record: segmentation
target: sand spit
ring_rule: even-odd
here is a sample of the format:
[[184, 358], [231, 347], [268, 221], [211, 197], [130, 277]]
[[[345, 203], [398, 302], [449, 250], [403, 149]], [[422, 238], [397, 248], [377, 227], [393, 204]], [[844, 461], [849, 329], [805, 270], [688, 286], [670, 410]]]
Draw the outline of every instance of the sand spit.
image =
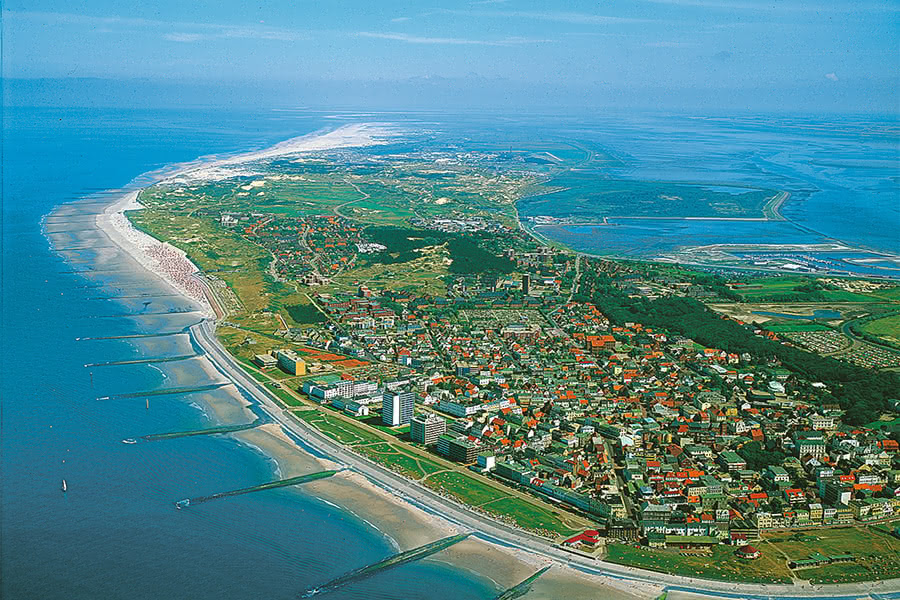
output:
[[325, 133], [318, 132], [290, 139], [263, 150], [255, 151], [197, 164], [190, 164], [162, 181], [166, 183], [188, 183], [202, 181], [216, 181], [239, 176], [252, 176], [260, 173], [243, 165], [257, 162], [312, 152], [354, 147], [364, 147], [386, 143], [388, 139], [397, 135], [398, 131], [385, 124], [366, 123], [346, 125]]

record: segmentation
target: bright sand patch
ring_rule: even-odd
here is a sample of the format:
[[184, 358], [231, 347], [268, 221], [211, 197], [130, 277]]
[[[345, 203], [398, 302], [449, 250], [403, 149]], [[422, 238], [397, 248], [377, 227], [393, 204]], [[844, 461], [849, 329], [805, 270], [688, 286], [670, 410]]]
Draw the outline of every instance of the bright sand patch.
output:
[[[349, 512], [392, 541], [398, 551], [413, 548], [460, 532], [459, 528], [436, 515], [430, 514], [371, 482], [360, 474], [350, 471], [342, 471], [332, 477], [308, 483], [301, 488], [302, 492], [311, 495]], [[426, 559], [445, 563], [490, 579], [500, 590], [514, 586], [551, 562], [536, 555], [495, 545], [476, 538], [470, 538]], [[559, 598], [628, 600], [657, 597], [662, 591], [656, 586], [621, 581], [599, 576], [587, 576], [566, 567], [556, 565], [534, 584], [528, 598], [555, 599]], [[340, 465], [330, 461], [316, 458], [301, 450], [283, 431], [279, 425], [273, 423], [232, 435], [275, 459], [282, 477], [289, 477], [325, 469], [339, 469]]]
[[173, 175], [164, 180], [169, 183], [186, 183], [200, 181], [213, 181], [226, 179], [237, 176], [253, 176], [261, 174], [242, 166], [254, 162], [317, 151], [354, 147], [362, 147], [385, 143], [385, 139], [397, 135], [396, 131], [386, 126], [370, 123], [346, 125], [325, 133], [319, 132], [290, 139], [263, 150], [244, 153], [226, 158], [210, 161], [199, 161], [185, 165]]
[[205, 294], [204, 288], [195, 275], [200, 271], [186, 256], [182, 251], [169, 244], [162, 242], [136, 229], [123, 213], [128, 210], [137, 210], [143, 208], [137, 201], [139, 190], [124, 195], [120, 200], [110, 206], [96, 218], [96, 225], [109, 236], [112, 242], [119, 246], [143, 267], [163, 280], [178, 292], [194, 302], [205, 316], [214, 316]]
[[659, 597], [663, 591], [663, 587], [646, 583], [599, 577], [591, 577], [568, 568], [554, 567], [533, 583], [530, 593], [525, 597], [529, 600], [556, 600], [562, 598], [569, 600], [626, 600], [651, 599]]
[[246, 444], [256, 448], [267, 456], [272, 457], [276, 462], [282, 478], [288, 478], [329, 469], [336, 469], [340, 467], [328, 460], [321, 460], [309, 454], [298, 449], [292, 440], [285, 435], [280, 425], [276, 423], [268, 423], [252, 429], [230, 434], [237, 439]]

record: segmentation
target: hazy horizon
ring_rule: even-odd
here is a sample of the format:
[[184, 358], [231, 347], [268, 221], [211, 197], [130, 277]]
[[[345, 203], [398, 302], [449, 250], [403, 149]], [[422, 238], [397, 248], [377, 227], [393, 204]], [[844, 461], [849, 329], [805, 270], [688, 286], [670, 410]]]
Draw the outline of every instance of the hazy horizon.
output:
[[200, 2], [185, 6], [172, 2], [125, 7], [103, 0], [78, 3], [61, 11], [50, 2], [9, 1], [3, 11], [3, 68], [5, 104], [160, 106], [220, 105], [349, 107], [379, 109], [584, 109], [613, 107], [660, 110], [720, 110], [828, 113], [900, 113], [898, 2], [749, 2], [738, 0], [639, 0], [628, 4], [569, 2], [563, 9], [527, 0], [496, 0], [426, 4], [337, 2], [319, 6], [275, 2], [262, 7]]

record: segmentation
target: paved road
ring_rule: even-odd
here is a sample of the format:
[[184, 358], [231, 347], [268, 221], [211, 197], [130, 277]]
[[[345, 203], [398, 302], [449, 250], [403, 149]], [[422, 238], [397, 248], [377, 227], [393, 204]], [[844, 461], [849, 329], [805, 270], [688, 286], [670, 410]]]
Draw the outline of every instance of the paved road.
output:
[[431, 514], [437, 515], [467, 530], [474, 531], [476, 536], [492, 543], [525, 551], [587, 573], [620, 579], [652, 583], [673, 590], [684, 590], [720, 598], [826, 598], [845, 600], [849, 597], [870, 597], [900, 599], [900, 579], [884, 582], [835, 585], [831, 586], [742, 584], [704, 580], [653, 572], [591, 559], [562, 550], [545, 539], [514, 528], [484, 516], [359, 456], [295, 417], [277, 405], [264, 388], [247, 374], [219, 343], [214, 334], [214, 323], [208, 319], [190, 327], [192, 336], [219, 370], [258, 401], [261, 408], [293, 435], [317, 450], [365, 476], [375, 484]]

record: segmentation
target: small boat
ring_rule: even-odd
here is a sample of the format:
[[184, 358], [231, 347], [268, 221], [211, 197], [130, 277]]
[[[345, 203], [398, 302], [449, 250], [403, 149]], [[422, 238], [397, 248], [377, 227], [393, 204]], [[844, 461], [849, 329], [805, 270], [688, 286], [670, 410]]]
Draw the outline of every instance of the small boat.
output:
[[61, 490], [64, 493], [68, 492], [67, 491], [67, 484], [65, 479], [62, 479]]
[[133, 438], [125, 438], [127, 439], [123, 439], [122, 442], [124, 444], [136, 444], [137, 442], [137, 440]]
[[175, 503], [175, 507], [180, 510], [182, 508], [190, 505], [190, 499], [185, 499], [178, 501]]

